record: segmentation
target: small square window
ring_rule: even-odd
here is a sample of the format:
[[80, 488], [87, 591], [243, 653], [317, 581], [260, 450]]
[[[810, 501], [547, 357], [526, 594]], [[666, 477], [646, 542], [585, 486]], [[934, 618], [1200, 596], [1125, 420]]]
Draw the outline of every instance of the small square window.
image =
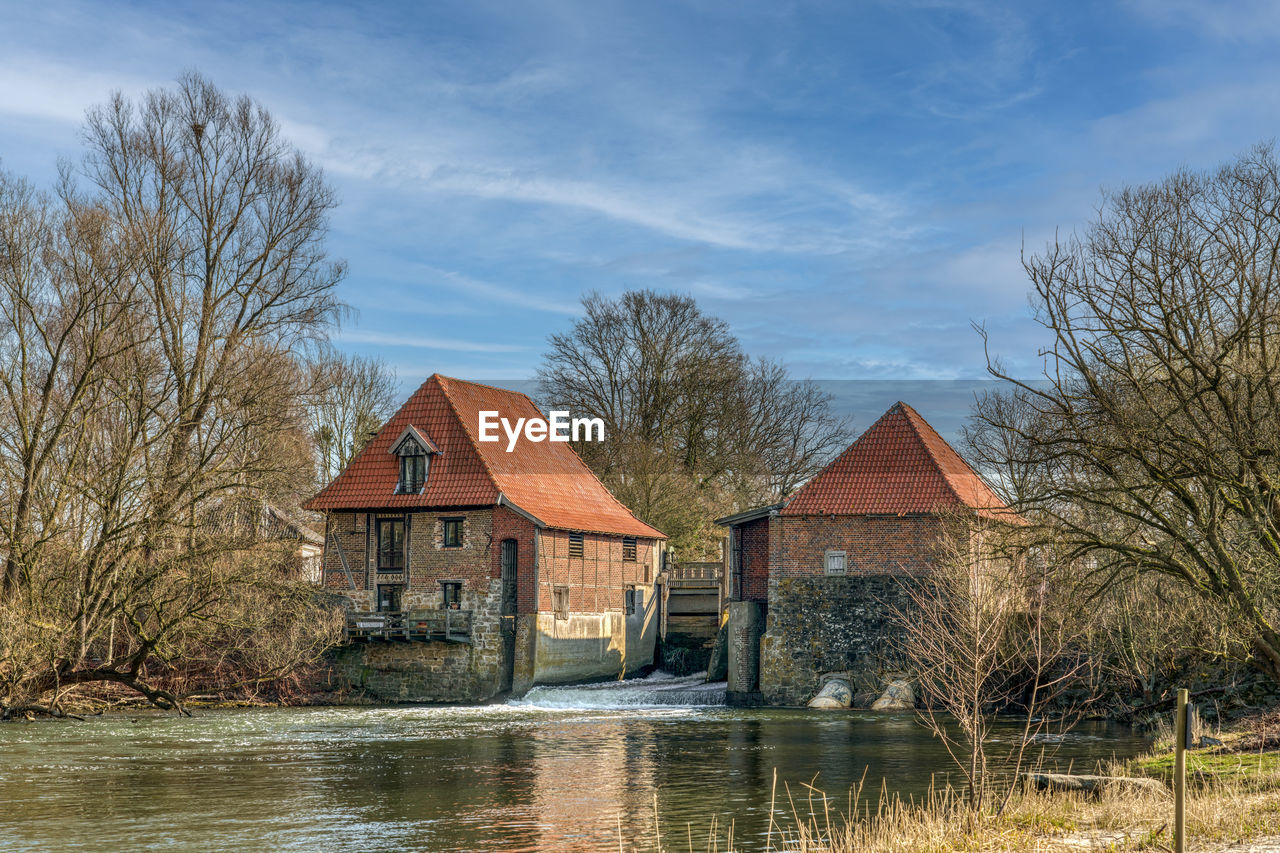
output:
[[568, 556], [571, 558], [582, 558], [584, 555], [584, 534], [580, 533], [569, 533]]
[[824, 574], [830, 576], [843, 576], [847, 574], [846, 552], [842, 550], [828, 550], [825, 555], [825, 559]]
[[566, 585], [558, 585], [553, 587], [553, 609], [555, 618], [562, 620], [568, 619], [569, 611], [569, 587]]
[[447, 518], [442, 520], [443, 526], [443, 547], [450, 548], [463, 547], [463, 529], [464, 519], [460, 518]]
[[624, 537], [623, 542], [623, 561], [635, 562], [637, 558], [637, 545], [635, 537]]
[[460, 581], [442, 581], [442, 609], [451, 610], [456, 610], [460, 609], [461, 599], [461, 589], [462, 585]]

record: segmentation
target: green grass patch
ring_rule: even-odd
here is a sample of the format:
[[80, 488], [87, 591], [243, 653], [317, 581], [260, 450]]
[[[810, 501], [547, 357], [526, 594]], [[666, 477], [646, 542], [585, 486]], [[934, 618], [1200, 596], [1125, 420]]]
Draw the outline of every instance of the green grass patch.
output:
[[[1246, 782], [1269, 788], [1274, 787], [1280, 788], [1280, 752], [1240, 753], [1200, 750], [1192, 750], [1187, 753], [1187, 775], [1189, 780], [1202, 783], [1218, 781]], [[1167, 783], [1172, 781], [1174, 770], [1174, 753], [1168, 752], [1134, 759], [1128, 762], [1127, 769], [1130, 774], [1147, 776], [1161, 779]]]

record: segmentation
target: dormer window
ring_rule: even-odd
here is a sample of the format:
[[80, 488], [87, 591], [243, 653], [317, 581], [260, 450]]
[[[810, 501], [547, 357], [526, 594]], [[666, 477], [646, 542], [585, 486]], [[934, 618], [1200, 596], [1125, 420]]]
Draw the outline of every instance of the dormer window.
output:
[[424, 451], [412, 452], [401, 451], [400, 458], [399, 492], [403, 494], [420, 494], [425, 486], [427, 467], [427, 457]]
[[396, 494], [422, 494], [429, 474], [429, 456], [440, 452], [433, 442], [414, 427], [408, 426], [391, 448], [391, 452], [398, 457], [399, 475]]

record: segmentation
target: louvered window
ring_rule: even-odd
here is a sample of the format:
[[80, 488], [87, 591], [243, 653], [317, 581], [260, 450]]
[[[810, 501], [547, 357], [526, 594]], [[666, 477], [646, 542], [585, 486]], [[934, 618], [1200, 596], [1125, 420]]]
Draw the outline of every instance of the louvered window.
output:
[[571, 558], [582, 558], [584, 555], [584, 534], [580, 533], [569, 533], [568, 556]]

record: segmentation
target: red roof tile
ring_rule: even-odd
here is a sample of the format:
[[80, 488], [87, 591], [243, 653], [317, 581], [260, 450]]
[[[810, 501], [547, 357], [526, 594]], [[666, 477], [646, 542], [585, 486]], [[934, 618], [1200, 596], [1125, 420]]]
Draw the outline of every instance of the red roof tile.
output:
[[[664, 539], [664, 534], [639, 520], [603, 486], [567, 443], [518, 441], [511, 453], [506, 452], [507, 442], [479, 442], [479, 411], [494, 411], [514, 423], [517, 418], [544, 417], [525, 394], [432, 374], [336, 479], [306, 505], [314, 510], [422, 508], [496, 505], [499, 495], [548, 526], [563, 529]], [[391, 446], [411, 425], [441, 451], [430, 455], [426, 487], [422, 494], [395, 495], [399, 475], [398, 458], [391, 453]]]
[[1020, 520], [944, 439], [911, 406], [899, 401], [847, 448], [838, 458], [807, 482], [781, 509], [783, 515], [842, 514], [898, 515], [940, 512], [949, 508], [967, 506], [982, 516], [1004, 520]]

